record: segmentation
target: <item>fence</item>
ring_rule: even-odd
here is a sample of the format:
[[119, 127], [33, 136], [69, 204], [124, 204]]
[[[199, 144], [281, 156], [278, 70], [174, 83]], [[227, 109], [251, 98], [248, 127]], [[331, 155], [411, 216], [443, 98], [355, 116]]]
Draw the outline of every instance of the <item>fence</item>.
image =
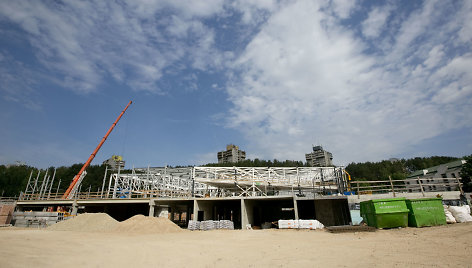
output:
[[453, 191], [458, 190], [463, 194], [462, 185], [458, 178], [418, 178], [410, 179], [394, 180], [389, 177], [389, 179], [380, 181], [351, 181], [351, 190], [356, 192], [358, 195], [369, 194], [392, 193], [395, 198], [396, 193], [403, 193], [420, 192], [424, 195], [425, 192], [432, 192]]
[[[169, 197], [180, 198], [191, 197], [187, 191], [169, 190], [165, 190], [150, 190], [146, 191], [136, 192], [123, 191], [114, 193], [100, 192], [84, 192], [76, 193], [72, 199], [86, 200], [107, 199], [133, 199], [146, 198], [165, 197]], [[43, 196], [38, 194], [24, 194], [24, 193], [20, 196], [19, 200], [64, 200], [63, 193], [52, 194], [47, 196]]]

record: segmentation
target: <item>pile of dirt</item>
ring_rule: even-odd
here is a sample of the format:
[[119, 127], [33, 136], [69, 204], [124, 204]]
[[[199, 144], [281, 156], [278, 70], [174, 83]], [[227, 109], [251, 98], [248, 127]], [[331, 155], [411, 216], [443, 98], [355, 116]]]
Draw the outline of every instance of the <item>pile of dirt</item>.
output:
[[114, 230], [114, 232], [129, 233], [140, 233], [144, 234], [163, 233], [170, 233], [183, 232], [184, 230], [182, 229], [167, 218], [157, 217], [149, 217], [142, 215], [136, 215], [122, 222], [120, 222]]
[[46, 229], [56, 231], [72, 231], [93, 232], [97, 232], [110, 231], [116, 228], [119, 222], [114, 219], [105, 213], [84, 213], [86, 214], [81, 214], [71, 219], [65, 220], [50, 226]]

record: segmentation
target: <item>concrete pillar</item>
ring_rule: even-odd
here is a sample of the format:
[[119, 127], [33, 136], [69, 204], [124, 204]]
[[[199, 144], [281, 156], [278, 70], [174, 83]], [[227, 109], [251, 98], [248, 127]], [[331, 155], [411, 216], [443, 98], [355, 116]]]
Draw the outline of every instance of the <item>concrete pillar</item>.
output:
[[298, 206], [297, 201], [297, 197], [295, 196], [291, 197], [293, 198], [294, 210], [295, 220], [299, 220]]
[[155, 217], [155, 200], [151, 199], [150, 198], [149, 205], [149, 217]]
[[198, 213], [199, 207], [198, 202], [195, 198], [193, 201], [193, 220], [196, 221], [198, 220]]
[[244, 231], [246, 228], [246, 227], [249, 223], [248, 215], [245, 201], [242, 197], [241, 200], [241, 227]]
[[71, 215], [77, 215], [78, 209], [78, 207], [77, 200], [74, 200], [72, 206], [72, 210]]

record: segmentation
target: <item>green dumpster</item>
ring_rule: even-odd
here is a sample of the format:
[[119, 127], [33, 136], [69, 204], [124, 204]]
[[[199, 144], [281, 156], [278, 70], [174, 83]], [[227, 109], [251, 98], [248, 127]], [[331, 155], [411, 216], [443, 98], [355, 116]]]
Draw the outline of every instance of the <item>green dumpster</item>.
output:
[[416, 227], [446, 225], [446, 220], [444, 210], [442, 203], [442, 198], [423, 198], [419, 199], [410, 199], [406, 200], [406, 204], [409, 210], [408, 218], [408, 222], [409, 226]]
[[369, 226], [380, 228], [408, 227], [408, 213], [409, 211], [406, 205], [405, 198], [393, 198], [391, 199], [380, 199], [365, 201], [360, 203], [361, 215]]

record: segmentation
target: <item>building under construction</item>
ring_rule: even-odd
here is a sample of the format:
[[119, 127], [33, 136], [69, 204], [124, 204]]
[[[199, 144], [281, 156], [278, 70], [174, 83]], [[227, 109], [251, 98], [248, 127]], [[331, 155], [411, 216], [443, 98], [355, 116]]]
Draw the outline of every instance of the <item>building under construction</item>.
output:
[[[119, 162], [116, 169], [105, 170], [101, 189], [95, 192], [81, 188], [81, 183], [92, 160], [130, 104], [131, 100], [115, 121], [64, 193], [54, 192], [52, 186], [56, 175], [38, 173], [35, 178], [30, 173], [26, 189], [10, 208], [17, 205], [11, 222], [17, 226], [46, 226], [65, 219], [69, 215], [86, 212], [105, 212], [117, 220], [125, 220], [137, 214], [168, 218], [182, 227], [188, 226], [190, 220], [199, 221], [231, 221], [235, 228], [249, 228], [275, 222], [279, 220], [317, 220], [326, 226], [347, 225], [351, 224], [350, 204], [357, 204], [366, 197], [360, 194], [368, 193], [376, 198], [401, 196], [428, 197], [438, 193], [426, 193], [423, 189], [426, 183], [417, 178], [420, 193], [409, 193], [405, 191], [405, 184], [392, 180], [369, 186], [370, 181], [353, 182], [342, 167], [197, 167], [177, 168], [157, 167], [137, 168], [128, 173], [123, 173]], [[455, 178], [448, 182], [453, 191], [441, 193], [444, 199], [457, 199], [461, 191], [459, 179]], [[229, 151], [237, 151], [238, 159], [244, 159], [237, 146], [232, 146]]]
[[152, 168], [132, 169], [130, 174], [113, 173], [105, 177], [101, 192], [76, 192], [69, 198], [65, 198], [59, 193], [49, 193], [49, 191], [33, 190], [39, 186], [44, 189], [51, 188], [47, 181], [30, 178], [28, 185], [17, 204], [18, 211], [42, 211], [47, 207], [54, 212], [58, 206], [74, 214], [84, 212], [105, 212], [119, 220], [124, 220], [137, 214], [168, 217], [181, 226], [186, 226], [190, 220], [232, 220], [236, 229], [248, 226], [259, 226], [263, 223], [276, 221], [282, 219], [317, 219], [325, 225], [345, 225], [351, 222], [346, 197], [335, 195], [347, 187], [343, 168], [309, 168], [305, 167], [281, 168], [225, 167]]

